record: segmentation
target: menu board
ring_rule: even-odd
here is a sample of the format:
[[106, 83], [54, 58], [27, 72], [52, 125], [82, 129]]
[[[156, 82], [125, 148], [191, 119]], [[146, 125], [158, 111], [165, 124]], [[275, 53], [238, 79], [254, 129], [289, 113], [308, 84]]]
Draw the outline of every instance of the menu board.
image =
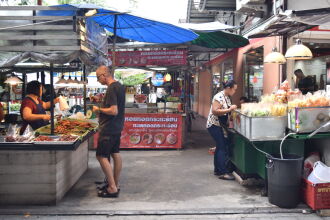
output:
[[153, 113], [146, 114], [127, 113], [125, 116], [125, 122], [121, 137], [121, 148], [149, 148], [153, 149], [160, 148], [181, 148], [182, 142], [182, 116], [179, 114], [161, 114]]

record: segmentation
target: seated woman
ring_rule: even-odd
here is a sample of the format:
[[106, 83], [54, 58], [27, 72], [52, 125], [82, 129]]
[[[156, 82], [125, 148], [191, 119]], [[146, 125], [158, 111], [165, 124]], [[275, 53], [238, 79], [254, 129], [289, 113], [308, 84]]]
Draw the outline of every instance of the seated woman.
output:
[[[41, 83], [37, 81], [32, 81], [27, 84], [26, 92], [27, 94], [26, 96], [22, 101], [20, 112], [23, 120], [23, 124], [20, 132], [22, 135], [29, 124], [34, 130], [35, 130], [39, 128], [48, 124], [50, 119], [50, 115], [46, 114], [46, 113], [45, 109], [49, 109], [50, 107], [50, 102], [44, 102], [41, 100], [42, 92], [43, 87]], [[54, 104], [59, 102], [58, 98], [54, 98]]]

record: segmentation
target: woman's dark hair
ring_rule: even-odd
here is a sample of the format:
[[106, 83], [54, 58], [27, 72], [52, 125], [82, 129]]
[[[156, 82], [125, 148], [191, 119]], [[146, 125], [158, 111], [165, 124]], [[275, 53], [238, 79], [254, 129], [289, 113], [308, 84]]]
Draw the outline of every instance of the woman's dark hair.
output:
[[40, 97], [40, 89], [41, 83], [35, 80], [36, 81], [32, 81], [27, 84], [26, 91], [27, 94], [33, 94], [39, 97]]
[[236, 82], [233, 80], [229, 80], [225, 82], [223, 82], [223, 85], [224, 89], [229, 88], [233, 88], [234, 86], [235, 84], [236, 86]]

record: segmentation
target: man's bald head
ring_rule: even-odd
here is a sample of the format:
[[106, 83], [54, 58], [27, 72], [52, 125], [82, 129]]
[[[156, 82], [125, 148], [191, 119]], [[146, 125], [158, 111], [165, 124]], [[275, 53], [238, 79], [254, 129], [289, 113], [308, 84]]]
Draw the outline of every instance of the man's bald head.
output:
[[105, 66], [106, 65], [102, 65], [98, 67], [96, 71], [96, 74], [99, 75], [110, 76], [110, 71], [109, 67]]

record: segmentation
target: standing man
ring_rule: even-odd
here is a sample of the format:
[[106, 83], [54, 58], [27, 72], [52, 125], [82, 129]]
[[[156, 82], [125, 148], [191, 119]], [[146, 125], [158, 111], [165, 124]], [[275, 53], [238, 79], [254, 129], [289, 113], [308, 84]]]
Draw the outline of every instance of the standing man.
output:
[[312, 77], [313, 76], [305, 76], [302, 70], [300, 69], [298, 69], [294, 71], [294, 75], [296, 76], [296, 86], [304, 95], [308, 93], [309, 92], [314, 92], [315, 90], [315, 82]]
[[[110, 184], [97, 194], [100, 197], [107, 197], [114, 198], [119, 196], [119, 178], [122, 166], [122, 160], [119, 152], [121, 132], [123, 128], [124, 124], [125, 102], [125, 90], [124, 86], [114, 79], [114, 75], [110, 73], [110, 69], [106, 66], [100, 66], [96, 71], [96, 75], [99, 82], [103, 85], [108, 85], [107, 90], [100, 107], [97, 106], [93, 106], [93, 111], [99, 114], [99, 136], [98, 145], [96, 153], [96, 156], [107, 179]], [[113, 169], [109, 159], [111, 155], [114, 161], [114, 165]]]

